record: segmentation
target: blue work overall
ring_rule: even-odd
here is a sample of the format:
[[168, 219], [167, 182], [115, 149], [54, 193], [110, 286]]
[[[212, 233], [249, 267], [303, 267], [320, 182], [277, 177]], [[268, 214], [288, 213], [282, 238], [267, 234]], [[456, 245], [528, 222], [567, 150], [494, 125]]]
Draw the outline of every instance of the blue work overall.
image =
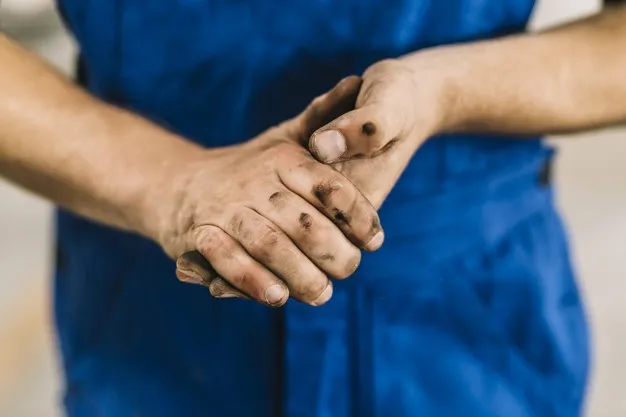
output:
[[[248, 301], [212, 299], [206, 289], [177, 282], [174, 265], [153, 242], [98, 225], [61, 211], [58, 215], [58, 261], [55, 284], [55, 315], [67, 384], [63, 402], [70, 417], [567, 417], [580, 416], [588, 371], [587, 331], [581, 300], [572, 274], [564, 232], [554, 205], [548, 167], [553, 152], [538, 138], [516, 139], [475, 135], [452, 135], [427, 142], [417, 153], [380, 212], [387, 239], [379, 252], [366, 254], [356, 275], [336, 285], [335, 297], [324, 307], [314, 308], [291, 301], [283, 309], [270, 309]], [[377, 61], [437, 45], [491, 38], [524, 31], [535, 2], [526, 0], [62, 0], [61, 9], [80, 46], [86, 86], [95, 96], [140, 114], [208, 147], [239, 143], [296, 114], [345, 75], [358, 74]]]

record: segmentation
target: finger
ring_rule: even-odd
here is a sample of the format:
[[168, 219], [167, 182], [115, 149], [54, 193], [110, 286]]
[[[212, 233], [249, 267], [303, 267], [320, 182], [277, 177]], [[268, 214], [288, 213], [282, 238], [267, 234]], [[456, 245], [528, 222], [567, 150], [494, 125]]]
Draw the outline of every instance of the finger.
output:
[[176, 273], [179, 280], [188, 283], [208, 286], [212, 280], [218, 277], [217, 273], [198, 251], [190, 251], [192, 252], [187, 252], [177, 258], [176, 265]]
[[396, 103], [398, 93], [383, 83], [374, 82], [364, 86], [357, 100], [356, 109], [348, 112], [319, 129], [311, 136], [309, 147], [312, 154], [322, 162], [329, 163], [363, 157], [374, 157], [385, 152], [399, 140], [407, 123], [405, 112]]
[[263, 216], [278, 226], [315, 265], [332, 278], [343, 279], [353, 274], [360, 262], [361, 253], [332, 222], [301, 197], [285, 189], [273, 193], [256, 208]]
[[251, 300], [249, 299], [251, 298], [236, 289], [220, 276], [211, 281], [208, 288], [210, 293], [213, 297], [222, 299], [227, 298], [238, 298]]
[[312, 134], [319, 128], [331, 122], [342, 115], [350, 111], [355, 109], [355, 105], [362, 83], [361, 77], [357, 76], [350, 76], [343, 79], [330, 91], [314, 99], [304, 112], [300, 115], [301, 123], [300, 135], [301, 139], [300, 143], [307, 148]]
[[[196, 248], [212, 266], [217, 274], [239, 291], [264, 304], [274, 307], [282, 306], [287, 300], [290, 293], [282, 281], [256, 261], [244, 250], [241, 245], [225, 232], [216, 226], [204, 226], [198, 230]], [[215, 283], [212, 290], [215, 290]]]
[[330, 167], [311, 160], [305, 161], [289, 168], [284, 173], [279, 170], [279, 177], [287, 188], [302, 197], [316, 208], [334, 223], [356, 246], [371, 251], [377, 250], [383, 243], [384, 235], [377, 212], [371, 204], [356, 188], [353, 184], [338, 172]]
[[217, 298], [239, 298], [250, 299], [247, 296], [239, 291], [218, 275], [208, 261], [197, 251], [191, 251], [182, 255], [177, 259], [176, 266], [177, 277], [182, 281], [187, 283], [200, 284], [208, 287], [210, 294]]
[[250, 256], [270, 270], [286, 284], [292, 297], [314, 306], [322, 305], [332, 297], [332, 286], [326, 276], [305, 256], [279, 227], [252, 209], [243, 209], [233, 214], [231, 219], [225, 226], [225, 231], [240, 243]]

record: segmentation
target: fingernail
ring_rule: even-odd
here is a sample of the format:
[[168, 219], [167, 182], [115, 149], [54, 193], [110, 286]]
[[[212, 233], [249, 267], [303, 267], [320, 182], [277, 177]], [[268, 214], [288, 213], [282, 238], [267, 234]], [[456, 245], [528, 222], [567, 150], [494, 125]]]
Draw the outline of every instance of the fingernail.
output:
[[322, 161], [329, 162], [339, 159], [347, 150], [345, 138], [339, 131], [333, 130], [328, 130], [315, 135], [313, 141], [313, 145], [318, 156]]
[[383, 231], [379, 231], [367, 244], [364, 248], [369, 251], [374, 251], [381, 247], [384, 241], [384, 233]]
[[333, 292], [333, 288], [332, 284], [329, 283], [325, 289], [322, 293], [316, 300], [311, 303], [311, 305], [316, 306], [320, 306], [326, 303], [332, 296]]
[[223, 294], [215, 295], [214, 296], [214, 297], [219, 299], [236, 298], [241, 298], [238, 294], [232, 293], [221, 293]]
[[204, 285], [204, 281], [201, 276], [194, 272], [195, 271], [187, 270], [183, 270], [177, 269], [176, 273], [179, 280], [183, 282], [191, 284]]
[[267, 288], [264, 295], [267, 303], [274, 306], [282, 303], [286, 295], [286, 291], [285, 288], [278, 284], [276, 284]]

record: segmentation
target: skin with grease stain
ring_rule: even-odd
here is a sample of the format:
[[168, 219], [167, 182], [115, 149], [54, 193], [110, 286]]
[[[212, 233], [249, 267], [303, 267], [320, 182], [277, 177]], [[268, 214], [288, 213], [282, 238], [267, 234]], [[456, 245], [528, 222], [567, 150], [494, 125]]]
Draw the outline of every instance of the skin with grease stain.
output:
[[[194, 191], [184, 196], [185, 207], [200, 207], [187, 199], [203, 201], [203, 213], [188, 212], [178, 213], [182, 224], [191, 225], [194, 246], [205, 262], [187, 254], [180, 257], [177, 267], [179, 279], [189, 282], [189, 277], [201, 277], [193, 281], [208, 286], [212, 295], [219, 297], [246, 296], [271, 306], [283, 305], [289, 296], [312, 305], [322, 305], [332, 296], [332, 285], [328, 278], [343, 279], [352, 274], [360, 262], [360, 249], [375, 250], [382, 244], [383, 235], [378, 216], [370, 203], [349, 180], [332, 168], [314, 160], [301, 142], [304, 135], [328, 120], [333, 106], [325, 101], [308, 108], [302, 115], [263, 134], [258, 138], [237, 146], [238, 152], [212, 151], [220, 160], [219, 166], [229, 166], [229, 181], [219, 181], [223, 173], [212, 171], [210, 162], [199, 160], [188, 165], [191, 175], [180, 182]], [[216, 185], [209, 189], [201, 186], [205, 178], [213, 178]], [[233, 173], [237, 174], [237, 186], [233, 186]]]

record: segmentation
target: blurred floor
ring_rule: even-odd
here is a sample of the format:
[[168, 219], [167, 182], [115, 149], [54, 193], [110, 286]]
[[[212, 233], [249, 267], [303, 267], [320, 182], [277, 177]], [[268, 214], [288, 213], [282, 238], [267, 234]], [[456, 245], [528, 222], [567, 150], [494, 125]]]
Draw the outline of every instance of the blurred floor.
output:
[[[621, 299], [626, 292], [626, 153], [626, 128], [579, 136], [574, 140], [555, 140], [562, 152], [557, 171], [560, 201], [573, 238], [574, 254], [587, 299], [594, 331], [594, 345], [595, 367], [588, 415], [592, 417], [626, 417], [626, 398], [623, 391], [626, 386], [626, 306]], [[0, 338], [0, 416], [15, 417], [57, 417], [60, 387], [48, 307], [50, 229], [51, 211], [49, 204], [21, 192], [0, 181]], [[59, 28], [58, 23], [45, 9], [25, 25], [16, 24], [6, 25], [0, 7], [0, 22], [29, 47], [41, 53], [65, 72], [70, 71], [74, 46]], [[546, 0], [540, 3], [537, 24], [541, 25], [554, 19], [586, 12], [598, 6], [596, 0]]]

